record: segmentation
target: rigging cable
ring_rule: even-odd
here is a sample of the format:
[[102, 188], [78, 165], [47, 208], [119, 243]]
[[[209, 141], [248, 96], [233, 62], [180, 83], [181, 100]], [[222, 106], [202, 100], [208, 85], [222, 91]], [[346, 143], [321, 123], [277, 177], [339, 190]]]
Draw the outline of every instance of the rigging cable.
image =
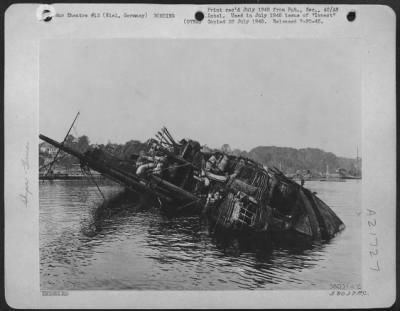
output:
[[86, 167], [85, 170], [82, 166], [81, 169], [81, 170], [84, 175], [86, 175], [90, 176], [91, 179], [96, 186], [104, 201], [106, 200], [104, 195], [100, 188], [96, 182], [90, 170], [91, 169]]
[[[76, 121], [80, 113], [81, 112], [78, 112], [70, 127], [61, 144], [64, 145], [65, 142]], [[47, 172], [45, 175], [46, 176], [48, 175], [51, 170], [53, 165], [56, 161], [61, 149], [58, 149], [57, 152], [54, 157], [53, 161], [51, 162]]]

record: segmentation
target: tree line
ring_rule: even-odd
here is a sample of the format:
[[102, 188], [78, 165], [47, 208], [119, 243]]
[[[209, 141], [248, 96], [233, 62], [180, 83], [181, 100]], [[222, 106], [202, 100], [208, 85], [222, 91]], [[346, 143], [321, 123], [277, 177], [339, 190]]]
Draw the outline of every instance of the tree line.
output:
[[[259, 146], [254, 148], [249, 151], [245, 151], [238, 149], [232, 149], [228, 143], [221, 146], [220, 150], [229, 154], [246, 157], [252, 159], [270, 167], [274, 166], [280, 169], [285, 173], [292, 174], [298, 171], [308, 171], [315, 174], [325, 173], [328, 167], [330, 174], [339, 168], [343, 168], [353, 175], [361, 175], [361, 160], [339, 157], [330, 152], [326, 152], [317, 148], [308, 148], [298, 149], [286, 147], [266, 146]], [[128, 160], [133, 154], [137, 154], [142, 150], [147, 150], [148, 141], [144, 142], [137, 140], [131, 140], [123, 144], [118, 144], [110, 142], [106, 144], [90, 144], [89, 138], [85, 135], [78, 137], [70, 135], [65, 140], [66, 145], [80, 152], [85, 152], [91, 148], [99, 148], [110, 154], [123, 160]], [[77, 159], [66, 154], [62, 154], [57, 164], [65, 167], [69, 167], [74, 164], [78, 163]], [[39, 155], [40, 164], [41, 166], [50, 155], [42, 151]], [[40, 146], [46, 146], [46, 143], [41, 143]]]

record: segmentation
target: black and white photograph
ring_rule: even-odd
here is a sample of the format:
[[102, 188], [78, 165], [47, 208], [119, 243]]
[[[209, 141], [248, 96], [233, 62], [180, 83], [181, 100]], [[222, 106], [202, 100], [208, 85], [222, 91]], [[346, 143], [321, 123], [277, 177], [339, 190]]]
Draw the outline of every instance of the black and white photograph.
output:
[[362, 177], [360, 98], [360, 65], [356, 46], [352, 50], [341, 40], [265, 40], [253, 42], [246, 40], [85, 40], [45, 40], [40, 48], [40, 79], [39, 120], [41, 139], [39, 150], [40, 172], [40, 246], [41, 288], [46, 289], [159, 289], [163, 290], [218, 289], [329, 289], [332, 283], [348, 282], [357, 284], [361, 282], [360, 220]]
[[[34, 92], [36, 114], [30, 116], [37, 125], [29, 142], [22, 140], [18, 160], [25, 180], [16, 200], [27, 210], [35, 206], [35, 227], [24, 236], [35, 236], [31, 247], [37, 270], [34, 282], [42, 299], [72, 299], [74, 295], [95, 295], [99, 290], [128, 296], [132, 291], [188, 295], [210, 293], [217, 302], [219, 293], [261, 295], [310, 295], [316, 291], [316, 299], [343, 299], [368, 299], [374, 294], [368, 287], [374, 276], [389, 267], [381, 253], [383, 222], [378, 218], [395, 219], [390, 195], [380, 206], [374, 206], [382, 188], [391, 191], [391, 173], [381, 178], [384, 173], [395, 168], [392, 158], [395, 135], [390, 129], [390, 105], [383, 105], [378, 117], [370, 118], [370, 101], [383, 93], [367, 87], [380, 76], [365, 78], [375, 63], [366, 64], [365, 57], [375, 57], [373, 49], [367, 51], [369, 40], [346, 34], [346, 28], [360, 29], [363, 22], [358, 10], [340, 7], [270, 6], [215, 6], [189, 10], [190, 6], [174, 11], [175, 7], [154, 6], [147, 11], [145, 5], [118, 10], [97, 9], [94, 5], [72, 11], [66, 5], [35, 12], [42, 34], [31, 58], [35, 65], [27, 66], [35, 73], [30, 86]], [[90, 24], [89, 19], [116, 32], [120, 20], [134, 20], [145, 29], [134, 30], [145, 35], [103, 35]], [[273, 23], [280, 35], [252, 35], [251, 29], [266, 27], [263, 23]], [[370, 153], [373, 139], [385, 147], [388, 153], [377, 156]], [[162, 35], [148, 35], [145, 21], [156, 19], [152, 32], [165, 27]], [[321, 27], [333, 27], [331, 32], [311, 35]], [[235, 25], [240, 32], [230, 31], [224, 20]], [[306, 35], [297, 35], [294, 26], [297, 22]], [[62, 30], [53, 34], [47, 30], [53, 25]], [[73, 306], [91, 307], [90, 300]], [[390, 238], [395, 227], [386, 222]], [[386, 70], [385, 81], [395, 81]], [[191, 28], [183, 36], [179, 31], [184, 27]], [[387, 159], [385, 172], [381, 168], [382, 159]], [[270, 305], [285, 307], [282, 300]], [[209, 306], [198, 301], [191, 306]], [[160, 306], [150, 300], [145, 306]], [[372, 130], [374, 121], [382, 127]], [[168, 305], [184, 306], [171, 300]], [[341, 16], [335, 29], [335, 16]], [[370, 188], [377, 183], [376, 194]]]

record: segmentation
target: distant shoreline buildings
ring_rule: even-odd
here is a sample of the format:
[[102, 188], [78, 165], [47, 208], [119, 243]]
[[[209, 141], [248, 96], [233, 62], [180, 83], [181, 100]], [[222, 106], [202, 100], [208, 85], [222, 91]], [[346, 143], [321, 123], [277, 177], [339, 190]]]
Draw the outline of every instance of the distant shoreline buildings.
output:
[[[276, 167], [289, 177], [295, 178], [300, 177], [307, 179], [329, 178], [337, 178], [360, 179], [362, 175], [362, 161], [357, 148], [356, 159], [339, 157], [332, 153], [315, 148], [308, 148], [298, 149], [287, 147], [263, 146], [256, 147], [247, 152], [237, 149], [232, 150], [228, 144], [224, 144], [220, 149], [226, 153], [249, 158], [259, 162], [267, 167]], [[80, 151], [84, 151], [95, 147], [103, 149], [122, 159], [128, 159], [132, 154], [136, 154], [147, 147], [146, 141], [143, 143], [137, 140], [131, 140], [123, 144], [115, 144], [110, 142], [105, 145], [89, 144], [89, 138], [86, 135], [76, 138], [70, 134], [65, 143]], [[39, 143], [39, 167], [43, 169], [52, 162], [58, 150], [45, 142]], [[67, 172], [75, 169], [79, 164], [76, 159], [62, 152], [58, 156], [59, 161], [54, 166], [55, 171]]]

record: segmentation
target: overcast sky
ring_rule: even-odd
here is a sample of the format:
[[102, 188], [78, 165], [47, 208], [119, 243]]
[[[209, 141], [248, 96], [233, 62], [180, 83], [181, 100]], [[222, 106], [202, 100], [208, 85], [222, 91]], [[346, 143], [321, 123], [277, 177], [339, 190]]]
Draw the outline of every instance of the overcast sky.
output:
[[40, 48], [40, 132], [57, 140], [62, 140], [77, 112], [81, 113], [72, 134], [87, 135], [92, 143], [125, 142], [132, 139], [145, 140], [152, 137], [164, 124], [177, 139], [190, 137], [214, 148], [228, 142], [231, 147], [246, 150], [262, 145], [284, 146], [297, 148], [314, 147], [335, 153], [340, 156], [355, 157], [357, 146], [361, 149], [361, 82], [360, 57], [354, 42], [341, 40], [219, 40], [111, 39], [85, 40], [55, 40], [43, 41]]

